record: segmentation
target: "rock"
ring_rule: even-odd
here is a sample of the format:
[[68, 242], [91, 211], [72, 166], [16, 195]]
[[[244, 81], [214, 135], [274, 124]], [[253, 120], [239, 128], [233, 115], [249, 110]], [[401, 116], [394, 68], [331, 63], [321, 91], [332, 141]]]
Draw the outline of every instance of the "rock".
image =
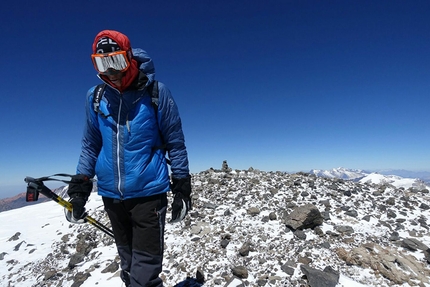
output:
[[310, 264], [312, 261], [312, 259], [308, 257], [304, 257], [300, 256], [299, 257], [297, 260], [298, 263], [306, 265]]
[[18, 251], [19, 250], [21, 246], [25, 241], [23, 241], [21, 242], [15, 246], [13, 250], [16, 251]]
[[239, 250], [239, 254], [242, 256], [248, 256], [251, 249], [251, 244], [248, 242], [247, 242], [242, 245], [242, 246]]
[[116, 272], [119, 268], [119, 264], [117, 262], [113, 261], [113, 262], [106, 267], [106, 268], [101, 271], [101, 273], [112, 273]]
[[88, 278], [89, 277], [91, 276], [90, 273], [85, 272], [79, 272], [74, 276], [73, 281], [74, 281], [71, 287], [78, 287], [82, 285]]
[[423, 252], [424, 254], [424, 256], [428, 264], [430, 264], [430, 249], [428, 249]]
[[96, 247], [97, 247], [97, 243], [92, 236], [92, 233], [81, 233], [76, 237], [78, 237], [78, 241], [76, 245], [76, 252], [79, 253], [86, 255], [88, 255], [91, 251], [93, 249]]
[[393, 197], [391, 197], [387, 199], [385, 203], [389, 205], [395, 205], [395, 198]]
[[296, 208], [291, 213], [287, 215], [286, 221], [286, 225], [294, 230], [299, 229], [313, 228], [317, 226], [322, 224], [323, 220], [322, 216], [317, 207], [311, 204], [307, 204]]
[[307, 278], [308, 282], [311, 287], [334, 287], [338, 284], [339, 280], [339, 273], [335, 271], [330, 267], [327, 267], [322, 271], [312, 268], [306, 265], [301, 265], [300, 268]]
[[351, 226], [341, 225], [339, 226], [335, 226], [335, 230], [340, 233], [343, 234], [352, 235], [350, 234], [354, 233], [354, 229]]
[[3, 260], [5, 255], [9, 254], [5, 252], [1, 252], [3, 253], [0, 253], [0, 260]]
[[230, 241], [226, 239], [222, 239], [220, 243], [221, 243], [221, 247], [223, 248], [226, 248], [230, 242]]
[[8, 242], [11, 241], [16, 241], [20, 238], [18, 237], [22, 234], [20, 232], [16, 232], [12, 237], [7, 240]]
[[350, 211], [346, 211], [345, 214], [346, 215], [353, 217], [357, 217], [358, 216], [358, 212], [355, 210], [348, 210]]
[[406, 248], [412, 251], [422, 250], [424, 251], [429, 249], [429, 247], [424, 244], [416, 239], [414, 238], [407, 238], [402, 241], [401, 246]]
[[365, 215], [362, 219], [368, 222], [370, 222], [371, 216], [369, 215]]
[[394, 232], [390, 235], [389, 240], [392, 241], [396, 241], [400, 240], [400, 237], [398, 232]]
[[68, 266], [71, 270], [72, 269], [78, 264], [84, 260], [85, 256], [85, 255], [80, 253], [76, 253], [72, 255], [68, 264]]
[[256, 207], [252, 207], [248, 209], [247, 212], [249, 215], [254, 216], [258, 215], [260, 213], [260, 209]]
[[49, 271], [45, 272], [44, 277], [44, 281], [50, 280], [54, 280], [56, 279], [57, 271], [55, 270], [47, 270]]
[[287, 274], [291, 276], [294, 274], [294, 270], [296, 270], [287, 264], [285, 264], [281, 266], [281, 270], [285, 272]]
[[272, 220], [272, 221], [277, 219], [277, 216], [275, 212], [271, 212], [269, 215], [269, 219]]
[[301, 230], [296, 230], [295, 232], [294, 230], [294, 235], [298, 238], [302, 240], [306, 240], [306, 234]]
[[237, 267], [233, 267], [232, 270], [233, 275], [237, 276], [239, 278], [243, 279], [248, 278], [248, 270], [243, 266], [235, 266]]
[[370, 268], [376, 272], [381, 274], [395, 284], [402, 284], [406, 282], [418, 281], [424, 283], [429, 283], [430, 270], [417, 261], [413, 256], [400, 252], [392, 248], [384, 248], [377, 244], [374, 244], [372, 250], [365, 246], [354, 248], [348, 251], [342, 248], [338, 248], [336, 252], [340, 259], [344, 260], [347, 264], [359, 266], [361, 268]]
[[245, 287], [244, 283], [243, 282], [240, 278], [233, 276], [232, 278], [228, 280], [228, 282], [223, 286], [226, 287]]

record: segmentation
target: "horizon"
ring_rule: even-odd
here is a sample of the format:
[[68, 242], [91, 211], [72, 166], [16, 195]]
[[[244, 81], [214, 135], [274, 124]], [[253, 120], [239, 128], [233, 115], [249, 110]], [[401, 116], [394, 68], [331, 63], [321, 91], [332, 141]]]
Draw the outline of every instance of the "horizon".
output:
[[[333, 168], [329, 169], [313, 169], [305, 171], [306, 170], [298, 171], [292, 171], [270, 170], [262, 170], [257, 167], [249, 167], [245, 169], [239, 169], [228, 166], [234, 170], [247, 170], [250, 168], [252, 168], [266, 172], [274, 172], [278, 171], [293, 174], [293, 173], [304, 172], [308, 173], [314, 171], [331, 171], [336, 169], [355, 170], [359, 170], [365, 172], [374, 173], [383, 172], [381, 171], [391, 172], [395, 175], [400, 172], [424, 173], [425, 175], [430, 177], [430, 171], [422, 170], [412, 171], [414, 170], [396, 169], [377, 170], [359, 169], [353, 169], [342, 167]], [[15, 185], [5, 186], [1, 187], [0, 192], [0, 200], [7, 199], [18, 195], [26, 192], [26, 185], [25, 183], [22, 185]], [[65, 183], [54, 181], [52, 181], [45, 185], [51, 189], [59, 188], [65, 186]], [[198, 174], [212, 168], [216, 170], [222, 170], [221, 163], [219, 168], [214, 167], [210, 167], [204, 170], [194, 173], [190, 174]], [[24, 191], [15, 192], [20, 189]], [[418, 176], [412, 178], [419, 178]]]
[[430, 82], [430, 34], [429, 1], [315, 1], [220, 1], [208, 3], [195, 0], [177, 2], [125, 2], [120, 5], [134, 9], [111, 9], [119, 4], [109, 0], [102, 5], [85, 1], [64, 3], [51, 1], [29, 3], [19, 0], [5, 2], [0, 12], [0, 21], [5, 40], [3, 66], [0, 76], [3, 80], [0, 114], [2, 140], [0, 144], [0, 195], [7, 186], [21, 186], [25, 192], [24, 176], [38, 177], [58, 173], [75, 174], [80, 151], [85, 113], [84, 109], [86, 93], [90, 88], [100, 83], [90, 59], [92, 41], [99, 30], [110, 29], [121, 31], [128, 36], [133, 47], [145, 49], [152, 58], [156, 69], [156, 78], [170, 89], [179, 109], [188, 150], [191, 173], [219, 167], [225, 158], [233, 169], [245, 169], [252, 167], [262, 170], [305, 171], [343, 166], [352, 169], [380, 170], [385, 169], [430, 170], [430, 126], [429, 100]]

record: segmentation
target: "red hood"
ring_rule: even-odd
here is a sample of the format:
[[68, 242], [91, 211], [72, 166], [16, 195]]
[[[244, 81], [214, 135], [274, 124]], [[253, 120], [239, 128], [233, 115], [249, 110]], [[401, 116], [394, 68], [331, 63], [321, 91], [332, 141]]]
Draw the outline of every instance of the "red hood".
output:
[[121, 88], [116, 87], [113, 83], [109, 81], [108, 77], [101, 75], [99, 76], [107, 82], [112, 86], [116, 88], [122, 92], [123, 91], [130, 86], [130, 85], [137, 76], [139, 72], [138, 70], [137, 63], [132, 57], [131, 46], [130, 42], [127, 36], [117, 31], [111, 30], [103, 30], [97, 34], [93, 43], [92, 48], [93, 53], [97, 52], [96, 51], [96, 45], [99, 39], [103, 37], [108, 37], [115, 41], [123, 51], [127, 51], [131, 65], [129, 69], [125, 73], [124, 77], [122, 79], [122, 83]]

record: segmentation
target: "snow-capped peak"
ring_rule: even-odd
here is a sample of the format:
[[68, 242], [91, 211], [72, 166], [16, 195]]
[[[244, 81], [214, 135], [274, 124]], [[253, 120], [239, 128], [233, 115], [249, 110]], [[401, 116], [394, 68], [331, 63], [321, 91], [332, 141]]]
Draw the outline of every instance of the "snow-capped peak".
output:
[[362, 170], [354, 169], [349, 169], [341, 167], [337, 167], [339, 168], [334, 168], [330, 170], [322, 170], [314, 169], [309, 172], [312, 174], [314, 174], [318, 176], [329, 178], [338, 178], [350, 180], [353, 180], [361, 178], [369, 174], [369, 173]]

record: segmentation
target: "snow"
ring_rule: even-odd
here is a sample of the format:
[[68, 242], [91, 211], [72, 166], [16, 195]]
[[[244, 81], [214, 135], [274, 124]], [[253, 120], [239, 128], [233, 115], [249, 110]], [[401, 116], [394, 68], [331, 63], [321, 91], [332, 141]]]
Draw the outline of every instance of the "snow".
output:
[[357, 282], [350, 278], [342, 274], [341, 274], [339, 279], [339, 283], [337, 287], [364, 287], [369, 286]]
[[408, 188], [417, 185], [417, 179], [411, 178], [404, 178], [397, 176], [392, 175], [390, 176], [380, 174], [376, 173], [372, 173], [359, 180], [360, 183], [365, 183], [369, 182], [377, 184], [390, 184], [396, 187]]
[[334, 168], [330, 170], [311, 170], [311, 173], [320, 176], [330, 178], [332, 178], [353, 179], [360, 178], [367, 174], [369, 174], [362, 170], [350, 169], [348, 169], [341, 167], [337, 168]]
[[[222, 184], [215, 192], [225, 192], [225, 196], [233, 201], [242, 200], [248, 204], [235, 208], [226, 200], [212, 209], [205, 209], [210, 219], [195, 217], [191, 218], [191, 224], [188, 228], [185, 222], [166, 224], [166, 234], [165, 239], [166, 249], [162, 275], [165, 279], [165, 286], [173, 286], [187, 277], [195, 275], [195, 271], [204, 265], [215, 270], [212, 274], [205, 274], [214, 277], [221, 277], [237, 259], [236, 254], [241, 245], [238, 241], [233, 241], [225, 248], [223, 256], [212, 251], [218, 248], [220, 234], [233, 228], [238, 237], [250, 234], [264, 234], [270, 240], [260, 242], [262, 250], [272, 250], [278, 243], [290, 242], [294, 237], [292, 232], [285, 233], [285, 225], [278, 220], [268, 221], [261, 225], [261, 220], [247, 214], [248, 207], [260, 207], [261, 211], [259, 218], [269, 216], [270, 210], [260, 206], [258, 200], [249, 195], [239, 193], [246, 189], [246, 182], [237, 181], [235, 188], [224, 190]], [[39, 286], [46, 273], [45, 269], [37, 269], [40, 262], [52, 261], [51, 269], [58, 270], [66, 270], [69, 260], [55, 258], [56, 252], [61, 244], [74, 241], [81, 230], [95, 228], [89, 224], [73, 225], [66, 221], [62, 207], [55, 202], [51, 201], [0, 213], [0, 287], [10, 287], [9, 282], [16, 282], [18, 287], [30, 287]], [[102, 244], [110, 239], [99, 231], [100, 243], [90, 253], [91, 260], [86, 260], [75, 268], [82, 271], [91, 269], [91, 276], [83, 282], [82, 287], [118, 287], [123, 285], [117, 273], [101, 273], [118, 255], [114, 244]], [[378, 223], [387, 215], [381, 212], [381, 218], [376, 218], [374, 207], [363, 199], [357, 198], [362, 204], [357, 218], [341, 216], [335, 213], [331, 214], [330, 222], [324, 222], [321, 228], [324, 232], [333, 231], [336, 226], [347, 225], [353, 226], [357, 241], [370, 236], [377, 238], [385, 236], [391, 231]], [[339, 287], [357, 287], [378, 285], [364, 285], [358, 282], [368, 282], [375, 276], [370, 270], [351, 266], [348, 274], [340, 272]], [[322, 269], [329, 264], [336, 264], [331, 251], [325, 248], [313, 248], [314, 258], [321, 258], [313, 262], [314, 266]], [[96, 194], [92, 194], [86, 208], [95, 219], [99, 221], [103, 206], [101, 198]], [[252, 266], [260, 265], [261, 268], [271, 269], [276, 258], [265, 257], [266, 263], [257, 263], [258, 254], [251, 251], [247, 265]], [[283, 191], [281, 186], [279, 193], [274, 195], [271, 204], [275, 205], [279, 202], [285, 202], [290, 191]], [[209, 196], [201, 193], [194, 204], [201, 206], [215, 204]], [[411, 221], [404, 221], [405, 229], [398, 232], [401, 237], [409, 237], [411, 231], [419, 227], [409, 225]], [[393, 177], [391, 184], [402, 187], [414, 184], [410, 181]], [[415, 211], [407, 214], [404, 218], [417, 218], [424, 214], [427, 218], [430, 212], [422, 213]], [[364, 182], [380, 182], [381, 178], [378, 174], [370, 174]], [[306, 242], [317, 241], [317, 235], [312, 232], [307, 232]], [[285, 273], [278, 269], [272, 269], [271, 276], [285, 277]], [[63, 287], [71, 287], [74, 281], [70, 279], [65, 280], [67, 275], [63, 274]], [[419, 238], [422, 243], [430, 247], [430, 236], [427, 231], [427, 236]], [[299, 279], [302, 275], [298, 265], [291, 277]], [[316, 188], [321, 194], [326, 193], [329, 198], [331, 193], [321, 185]], [[258, 279], [255, 273], [250, 272], [247, 282], [254, 282]], [[233, 279], [227, 287], [240, 286], [241, 280]], [[197, 178], [193, 186], [202, 188], [206, 185]], [[205, 241], [205, 245], [198, 245], [192, 240], [197, 237]], [[21, 233], [18, 240], [9, 240], [17, 231]], [[368, 214], [372, 214], [369, 221], [358, 220]], [[225, 282], [218, 285], [212, 281], [205, 286], [224, 286]], [[228, 211], [234, 214], [227, 219], [224, 214]], [[194, 249], [204, 246], [204, 250], [194, 253]], [[422, 254], [415, 252], [414, 256], [422, 259]], [[182, 263], [185, 269], [173, 268]], [[344, 206], [353, 205], [353, 203], [346, 200]], [[262, 182], [259, 188], [270, 184]], [[72, 253], [70, 246], [65, 246], [68, 251]], [[235, 222], [235, 218], [242, 218], [240, 222]], [[72, 238], [62, 240], [66, 235]], [[286, 286], [287, 285], [268, 285], [264, 286]], [[393, 195], [398, 191], [392, 189]], [[226, 266], [219, 270], [218, 266]], [[400, 286], [410, 287], [405, 284]]]
[[[7, 250], [4, 261], [6, 261], [0, 269], [0, 278], [7, 278], [13, 281], [14, 278], [8, 277], [12, 270], [26, 270], [19, 273], [20, 277], [24, 276], [26, 280], [19, 283], [19, 287], [27, 287], [36, 286], [39, 278], [45, 274], [39, 273], [35, 270], [29, 270], [25, 268], [28, 264], [44, 260], [48, 254], [53, 253], [53, 245], [64, 235], [74, 231], [75, 227], [65, 220], [63, 208], [53, 201], [47, 202], [12, 210], [0, 213], [0, 222], [2, 227], [0, 231], [0, 239], [1, 245], [0, 252]], [[118, 287], [121, 282], [118, 277], [113, 278], [111, 273], [101, 274], [102, 268], [94, 270], [82, 286], [96, 286], [101, 282], [103, 282], [102, 286], [108, 287], [113, 286]], [[102, 246], [92, 250], [100, 254], [97, 260], [103, 262], [116, 256], [116, 248], [112, 246]], [[87, 205], [88, 210], [96, 210], [101, 208], [102, 202], [101, 198], [93, 193]], [[17, 231], [21, 233], [18, 241], [8, 241]], [[12, 263], [8, 263], [8, 256], [12, 256], [18, 263], [12, 267]], [[16, 250], [15, 246], [21, 242], [25, 242], [27, 247]], [[0, 283], [1, 287], [9, 286], [7, 280], [2, 279]], [[68, 266], [65, 260], [60, 267], [65, 268]], [[88, 224], [84, 224], [89, 228], [95, 228]]]
[[410, 178], [393, 175], [382, 174], [375, 172], [368, 172], [361, 170], [353, 169], [349, 169], [340, 167], [329, 170], [311, 170], [311, 173], [320, 176], [330, 178], [338, 178], [350, 180], [359, 180], [360, 183], [388, 184], [390, 184], [396, 187], [401, 188], [417, 187], [420, 188], [425, 187], [425, 183], [421, 179], [417, 178]]

